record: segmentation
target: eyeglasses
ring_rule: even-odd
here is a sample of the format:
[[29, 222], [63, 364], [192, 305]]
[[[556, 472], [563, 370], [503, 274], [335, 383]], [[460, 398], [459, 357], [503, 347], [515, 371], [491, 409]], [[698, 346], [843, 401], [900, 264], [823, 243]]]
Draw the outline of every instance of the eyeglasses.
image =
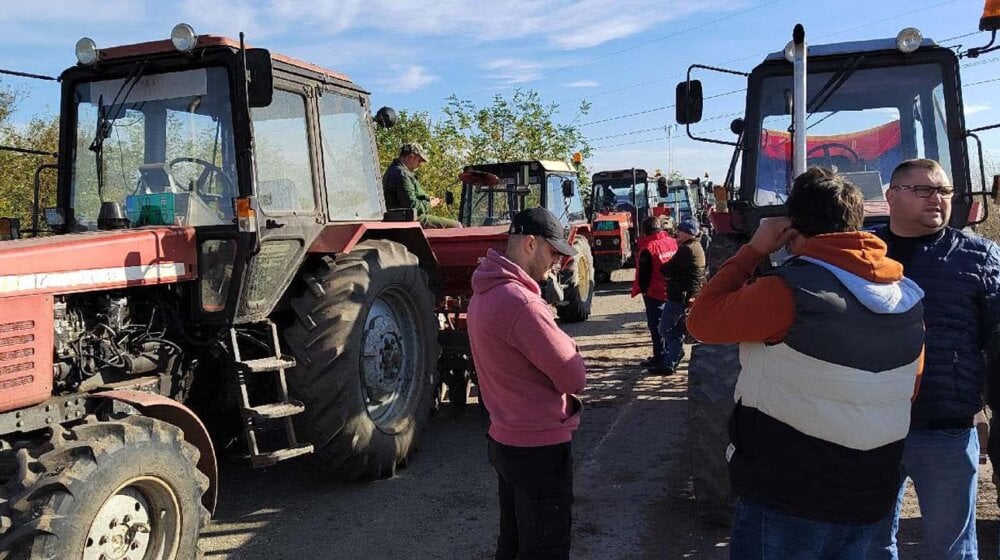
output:
[[924, 198], [929, 198], [936, 194], [945, 199], [950, 199], [954, 194], [954, 187], [950, 185], [891, 185], [890, 189], [907, 190], [912, 191], [917, 197]]

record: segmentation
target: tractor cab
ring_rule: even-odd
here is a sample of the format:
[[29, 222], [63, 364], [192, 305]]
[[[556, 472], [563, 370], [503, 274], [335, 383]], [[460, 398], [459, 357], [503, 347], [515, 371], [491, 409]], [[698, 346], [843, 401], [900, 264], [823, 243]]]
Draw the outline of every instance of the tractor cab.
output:
[[[908, 158], [929, 158], [939, 161], [956, 186], [952, 226], [963, 227], [969, 222], [973, 199], [967, 140], [976, 136], [966, 134], [957, 53], [921, 36], [915, 28], [904, 29], [897, 38], [826, 45], [809, 45], [801, 57], [808, 59], [807, 71], [798, 75], [794, 70], [792, 42], [785, 51], [772, 54], [748, 74], [726, 70], [725, 74], [746, 76], [747, 91], [745, 117], [732, 122], [731, 129], [738, 137], [733, 141], [699, 137], [690, 125], [701, 121], [702, 101], [701, 81], [690, 79], [677, 85], [677, 118], [693, 139], [735, 146], [727, 181], [729, 214], [714, 216], [717, 231], [752, 231], [761, 217], [784, 214], [784, 204], [796, 170], [793, 146], [801, 140], [805, 168], [813, 165], [834, 169], [856, 184], [864, 192], [868, 221], [885, 221], [889, 211], [884, 197], [894, 166]], [[795, 135], [795, 111], [802, 111], [805, 135]], [[713, 71], [721, 70], [694, 64], [688, 72], [698, 69]], [[805, 101], [795, 103], [799, 91]]]
[[466, 166], [461, 176], [462, 188], [459, 218], [463, 225], [467, 227], [500, 225], [509, 223], [513, 215], [523, 209], [541, 206], [547, 208], [568, 228], [586, 223], [584, 208], [580, 195], [576, 170], [567, 163], [559, 161], [524, 161]]

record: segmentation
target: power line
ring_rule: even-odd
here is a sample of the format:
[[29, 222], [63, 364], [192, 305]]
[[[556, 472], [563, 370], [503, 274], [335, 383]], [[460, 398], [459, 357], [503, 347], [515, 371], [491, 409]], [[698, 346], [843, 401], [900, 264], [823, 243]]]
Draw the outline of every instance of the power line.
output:
[[[655, 107], [635, 112], [611, 117], [578, 125], [581, 127], [608, 122], [664, 110], [674, 108], [677, 104], [671, 104], [665, 106]], [[746, 88], [742, 88], [710, 96], [704, 98], [704, 100], [714, 99], [723, 97], [746, 91]]]
[[1000, 81], [1000, 78], [993, 78], [995, 79], [986, 80], [964, 85], [964, 87], [971, 87], [989, 83], [992, 83]]

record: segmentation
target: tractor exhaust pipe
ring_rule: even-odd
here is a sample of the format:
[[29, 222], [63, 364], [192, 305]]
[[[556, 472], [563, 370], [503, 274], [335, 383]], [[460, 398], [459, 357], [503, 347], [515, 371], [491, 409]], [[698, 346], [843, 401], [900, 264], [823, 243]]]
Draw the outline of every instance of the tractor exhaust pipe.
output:
[[792, 45], [793, 79], [793, 179], [806, 171], [807, 139], [807, 103], [806, 99], [807, 81], [807, 46], [805, 40], [805, 32], [802, 24], [796, 24], [793, 33]]

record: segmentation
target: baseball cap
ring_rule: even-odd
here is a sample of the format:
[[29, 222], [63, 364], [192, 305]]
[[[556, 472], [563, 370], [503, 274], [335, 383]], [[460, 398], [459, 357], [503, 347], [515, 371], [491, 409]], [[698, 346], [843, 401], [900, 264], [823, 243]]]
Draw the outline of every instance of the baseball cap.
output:
[[409, 142], [402, 145], [400, 149], [399, 156], [401, 157], [412, 154], [416, 155], [422, 159], [425, 162], [429, 161], [428, 157], [420, 144], [415, 142]]
[[698, 222], [689, 218], [681, 221], [676, 227], [677, 231], [682, 231], [696, 237], [699, 233], [699, 226]]
[[554, 214], [542, 207], [536, 207], [523, 210], [514, 215], [508, 233], [518, 235], [535, 235], [543, 238], [548, 242], [560, 253], [566, 256], [575, 256], [578, 252], [567, 243], [564, 237], [564, 228]]

